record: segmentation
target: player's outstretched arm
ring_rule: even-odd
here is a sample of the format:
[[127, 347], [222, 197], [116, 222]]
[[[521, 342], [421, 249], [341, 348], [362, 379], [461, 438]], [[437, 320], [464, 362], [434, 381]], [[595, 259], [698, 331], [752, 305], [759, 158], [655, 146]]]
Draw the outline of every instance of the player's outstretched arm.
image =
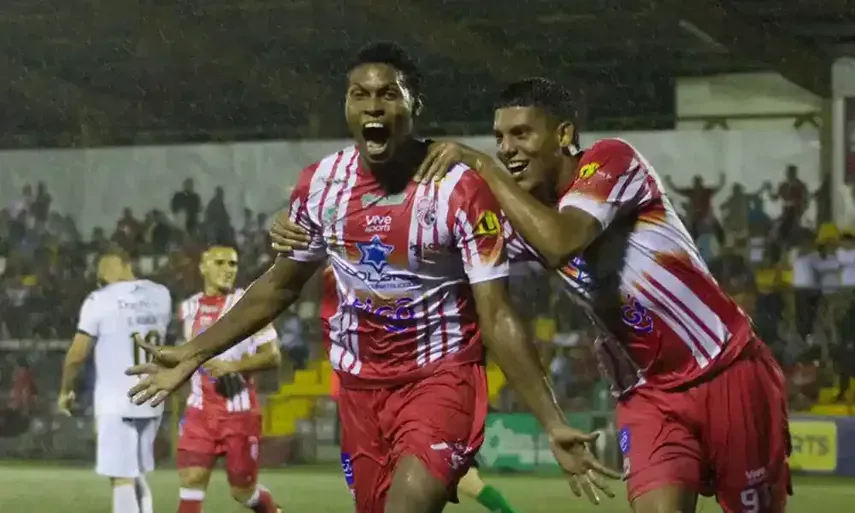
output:
[[323, 263], [319, 261], [303, 262], [283, 257], [278, 257], [270, 269], [253, 283], [229, 311], [208, 329], [192, 340], [176, 349], [178, 363], [171, 369], [157, 363], [159, 348], [140, 341], [136, 342], [155, 357], [156, 362], [133, 367], [126, 372], [132, 375], [144, 375], [138, 384], [129, 391], [129, 395], [137, 405], [150, 401], [154, 405], [160, 404], [170, 394], [186, 382], [195, 370], [206, 361], [254, 334], [274, 320], [280, 313], [296, 301], [304, 285]]
[[58, 400], [58, 405], [60, 412], [67, 415], [71, 415], [71, 408], [74, 401], [74, 395], [75, 385], [79, 375], [87, 359], [93, 344], [93, 338], [86, 333], [78, 332], [74, 337], [72, 342], [66, 354], [62, 371], [61, 384]]

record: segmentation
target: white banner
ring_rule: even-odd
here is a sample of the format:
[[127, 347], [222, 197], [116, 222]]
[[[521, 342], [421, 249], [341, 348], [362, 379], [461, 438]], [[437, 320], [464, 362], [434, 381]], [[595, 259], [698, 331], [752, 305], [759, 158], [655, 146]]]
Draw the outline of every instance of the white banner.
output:
[[[273, 212], [286, 204], [290, 190], [302, 168], [349, 144], [346, 140], [329, 141], [292, 141], [75, 150], [0, 151], [0, 207], [8, 207], [19, 198], [24, 185], [43, 181], [53, 198], [53, 209], [74, 216], [85, 235], [98, 225], [111, 232], [124, 207], [130, 207], [139, 219], [152, 207], [168, 211], [171, 198], [186, 178], [193, 178], [205, 206], [218, 185], [226, 190], [226, 203], [235, 226], [241, 224], [244, 207], [259, 212]], [[801, 177], [813, 191], [819, 184], [819, 141], [815, 130], [766, 132], [718, 131], [670, 131], [585, 134], [583, 144], [605, 137], [621, 137], [637, 147], [662, 175], [670, 175], [678, 186], [689, 186], [693, 175], [700, 175], [709, 186], [717, 183], [720, 173], [724, 172], [729, 182], [740, 181], [750, 192], [770, 180], [775, 187], [783, 178], [785, 165], [792, 163], [799, 167]], [[491, 153], [495, 150], [492, 137], [462, 139], [466, 143]], [[729, 193], [729, 186], [715, 198], [720, 204]], [[773, 214], [779, 210], [770, 204], [769, 212]]]

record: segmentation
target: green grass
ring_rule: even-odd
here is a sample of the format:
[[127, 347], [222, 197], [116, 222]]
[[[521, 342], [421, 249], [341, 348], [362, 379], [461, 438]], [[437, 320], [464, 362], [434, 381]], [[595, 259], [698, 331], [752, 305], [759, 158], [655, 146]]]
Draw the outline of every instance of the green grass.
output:
[[[94, 475], [91, 470], [72, 467], [63, 468], [39, 464], [0, 464], [0, 509], [4, 512], [26, 513], [40, 511], [70, 513], [110, 513], [110, 492], [106, 481]], [[353, 512], [352, 502], [340, 474], [331, 470], [294, 468], [286, 471], [267, 471], [262, 476], [261, 481], [271, 489], [286, 512], [301, 513]], [[500, 488], [521, 513], [571, 512], [576, 513], [613, 513], [630, 511], [623, 496], [596, 507], [574, 497], [561, 479], [549, 477], [485, 475], [485, 480]], [[811, 477], [796, 479], [796, 495], [791, 502], [789, 513], [812, 512], [841, 513], [852, 510], [855, 503], [855, 480]], [[173, 513], [176, 508], [178, 485], [174, 470], [160, 470], [149, 477], [155, 496], [155, 513]], [[242, 509], [230, 500], [222, 471], [217, 471], [209, 489], [205, 513], [237, 513]], [[446, 511], [465, 513], [484, 513], [476, 503], [464, 498], [459, 506], [449, 507]], [[698, 509], [702, 512], [720, 511], [713, 502], [707, 501]]]

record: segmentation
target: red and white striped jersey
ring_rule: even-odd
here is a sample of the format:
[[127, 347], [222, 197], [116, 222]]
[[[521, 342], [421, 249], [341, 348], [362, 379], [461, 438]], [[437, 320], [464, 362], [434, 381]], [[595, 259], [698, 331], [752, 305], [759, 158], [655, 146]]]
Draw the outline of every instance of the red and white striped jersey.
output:
[[404, 383], [423, 378], [440, 366], [482, 361], [483, 348], [470, 284], [504, 278], [509, 274], [498, 202], [478, 174], [461, 164], [452, 168], [441, 183], [419, 184], [411, 181], [401, 193], [388, 194], [368, 170], [361, 167], [357, 149], [350, 146], [305, 169], [291, 197], [290, 218], [310, 232], [312, 240], [307, 250], [294, 252], [291, 258], [300, 261], [329, 260], [336, 283], [337, 306], [329, 319], [331, 365], [341, 373], [343, 387], [377, 387]]
[[[187, 407], [201, 409], [212, 414], [224, 414], [257, 411], [259, 407], [255, 387], [251, 375], [243, 375], [237, 374], [214, 379], [202, 369], [198, 369], [191, 378], [191, 392], [187, 402]], [[229, 295], [209, 296], [199, 293], [182, 302], [179, 309], [179, 317], [182, 321], [184, 338], [188, 341], [197, 336], [211, 326], [235, 304], [243, 294], [243, 289], [237, 289]], [[229, 361], [239, 360], [246, 355], [255, 353], [257, 348], [267, 343], [276, 342], [277, 336], [275, 329], [269, 326], [251, 337], [230, 348], [214, 358]]]
[[[597, 142], [583, 154], [577, 176], [559, 200], [559, 208], [571, 207], [585, 211], [600, 221], [603, 231], [590, 247], [560, 270], [568, 291], [585, 309], [604, 334], [597, 342], [597, 353], [604, 372], [613, 379], [616, 391], [621, 393], [644, 384], [661, 388], [677, 387], [694, 381], [731, 363], [755, 335], [749, 318], [715, 281], [663, 190], [659, 177], [652, 166], [630, 144], [618, 139], [605, 139]], [[521, 239], [510, 243], [515, 258], [530, 259], [533, 252]]]

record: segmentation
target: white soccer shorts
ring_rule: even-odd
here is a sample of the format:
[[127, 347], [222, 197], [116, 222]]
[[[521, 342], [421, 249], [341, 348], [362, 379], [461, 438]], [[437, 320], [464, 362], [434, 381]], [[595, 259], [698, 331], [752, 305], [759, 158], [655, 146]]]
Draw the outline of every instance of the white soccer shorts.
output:
[[96, 474], [114, 478], [136, 478], [154, 470], [155, 466], [154, 451], [154, 444], [161, 421], [161, 417], [143, 418], [125, 418], [114, 415], [101, 415], [96, 418], [97, 435]]

